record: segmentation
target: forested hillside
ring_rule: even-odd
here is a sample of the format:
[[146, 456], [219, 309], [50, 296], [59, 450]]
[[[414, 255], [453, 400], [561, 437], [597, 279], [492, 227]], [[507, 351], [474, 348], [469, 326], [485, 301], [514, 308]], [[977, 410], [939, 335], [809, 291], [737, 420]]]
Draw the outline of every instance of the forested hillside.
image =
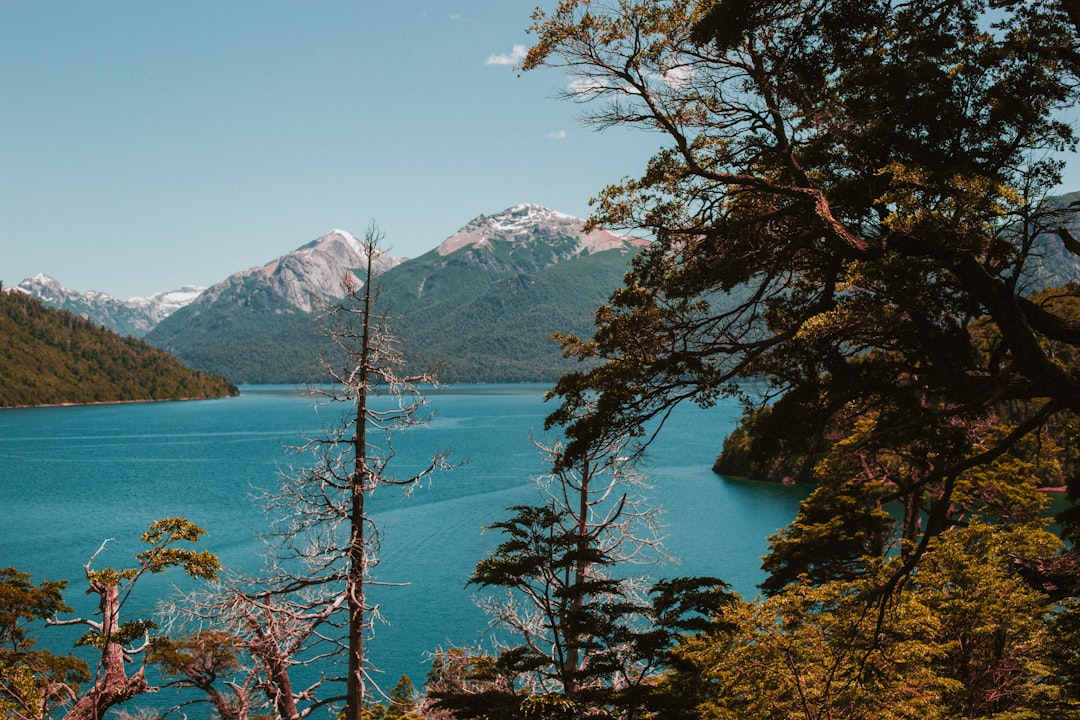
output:
[[188, 368], [175, 358], [139, 340], [114, 334], [68, 312], [50, 308], [20, 293], [0, 293], [0, 335], [5, 339], [0, 354], [0, 407], [56, 404], [212, 398], [236, 394], [236, 389], [225, 378]]
[[280, 297], [259, 286], [254, 278], [243, 278], [240, 287], [244, 292], [213, 303], [194, 303], [182, 308], [158, 325], [147, 337], [148, 341], [175, 354], [192, 367], [207, 369], [244, 384], [287, 383], [310, 383], [320, 381], [323, 372], [318, 359], [323, 338], [319, 334], [319, 313], [304, 312], [292, 307]]
[[440, 377], [449, 382], [515, 382], [550, 381], [578, 366], [577, 361], [562, 357], [560, 345], [551, 338], [554, 333], [591, 334], [594, 309], [602, 305], [627, 268], [630, 255], [619, 252], [604, 252], [517, 273], [490, 272], [487, 279], [480, 264], [462, 265], [453, 272], [432, 273], [429, 277], [455, 281], [451, 287], [425, 283], [423, 297], [418, 297], [415, 288], [422, 284], [416, 273], [424, 269], [423, 257], [386, 273], [382, 278], [384, 296], [391, 301], [392, 312], [400, 315], [399, 326], [415, 370], [441, 363]]

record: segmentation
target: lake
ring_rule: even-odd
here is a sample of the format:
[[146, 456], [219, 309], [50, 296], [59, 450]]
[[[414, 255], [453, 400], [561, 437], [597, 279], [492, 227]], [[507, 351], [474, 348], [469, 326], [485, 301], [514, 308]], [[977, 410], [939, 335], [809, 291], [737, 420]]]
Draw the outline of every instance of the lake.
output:
[[[71, 579], [66, 597], [79, 614], [93, 612], [81, 581], [84, 564], [106, 539], [114, 538], [94, 566], [124, 567], [141, 548], [137, 538], [154, 519], [180, 514], [209, 531], [201, 545], [218, 554], [225, 567], [253, 571], [259, 568], [266, 517], [251, 497], [254, 488], [272, 488], [294, 457], [286, 450], [335, 423], [343, 407], [320, 404], [289, 386], [242, 387], [240, 397], [203, 401], [0, 410], [0, 489], [6, 506], [0, 521], [0, 567], [13, 566], [40, 579]], [[380, 588], [377, 598], [387, 624], [378, 626], [369, 650], [386, 690], [405, 672], [420, 686], [426, 673], [428, 653], [455, 645], [470, 645], [482, 640], [487, 620], [474, 604], [476, 589], [465, 585], [473, 566], [501, 541], [497, 533], [484, 534], [484, 527], [507, 517], [506, 508], [538, 499], [533, 479], [545, 473], [544, 459], [532, 441], [543, 437], [543, 418], [554, 408], [543, 401], [543, 385], [468, 385], [437, 388], [428, 394], [434, 420], [397, 436], [399, 477], [421, 464], [435, 450], [450, 449], [458, 468], [438, 475], [407, 497], [393, 488], [381, 488], [369, 505], [384, 538], [377, 580], [408, 586]], [[651, 447], [646, 467], [652, 498], [664, 510], [665, 548], [678, 561], [644, 569], [652, 576], [711, 575], [724, 579], [743, 595], [752, 596], [763, 575], [758, 566], [769, 536], [792, 519], [804, 490], [724, 479], [709, 470], [725, 436], [740, 418], [739, 405], [730, 400], [708, 410], [679, 408]], [[152, 607], [182, 577], [179, 573], [147, 577], [138, 587], [125, 613]], [[42, 632], [42, 645], [65, 653], [77, 631], [51, 627]]]

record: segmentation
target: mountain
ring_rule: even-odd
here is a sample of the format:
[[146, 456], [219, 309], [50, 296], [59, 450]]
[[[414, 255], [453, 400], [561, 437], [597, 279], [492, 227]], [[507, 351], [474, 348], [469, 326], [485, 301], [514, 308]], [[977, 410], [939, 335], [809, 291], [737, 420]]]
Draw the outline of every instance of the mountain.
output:
[[[1061, 286], [1071, 282], [1080, 281], [1080, 256], [1068, 250], [1059, 235], [1047, 233], [1036, 237], [1034, 251], [1024, 274], [1024, 283], [1028, 292], [1033, 293], [1049, 287]], [[1076, 211], [1080, 201], [1080, 192], [1047, 198], [1046, 204], [1059, 215], [1055, 219], [1075, 238], [1080, 238], [1080, 216]]]
[[120, 336], [70, 312], [46, 306], [43, 302], [20, 292], [0, 293], [0, 334], [5, 340], [0, 351], [0, 407], [85, 403], [210, 398], [236, 394], [236, 388], [223, 378], [185, 367], [177, 359], [139, 339]]
[[[361, 242], [349, 232], [335, 228], [319, 238], [264, 265], [243, 270], [208, 288], [194, 301], [162, 321], [146, 339], [195, 367], [222, 374], [239, 383], [316, 382], [323, 375], [318, 356], [322, 341], [316, 321], [325, 302], [344, 295], [345, 273], [350, 274], [355, 282], [361, 283], [353, 271], [366, 263]], [[381, 251], [374, 261], [374, 272], [382, 273], [404, 261]]]
[[[195, 302], [202, 307], [208, 307], [220, 302], [243, 303], [252, 291], [274, 297], [273, 303], [280, 305], [283, 311], [308, 313], [320, 309], [327, 299], [342, 297], [345, 272], [350, 274], [357, 283], [361, 281], [352, 271], [366, 264], [362, 244], [356, 237], [344, 230], [333, 229], [321, 237], [262, 266], [254, 267], [234, 274], [222, 282], [210, 287]], [[379, 274], [405, 261], [380, 251], [374, 262], [373, 273]]]
[[[524, 204], [490, 216], [478, 216], [425, 255], [407, 261], [383, 255], [377, 264], [381, 302], [396, 319], [413, 370], [443, 361], [442, 379], [449, 382], [550, 381], [573, 365], [548, 338], [556, 331], [590, 334], [594, 311], [621, 282], [630, 259], [646, 242], [600, 230], [584, 233], [582, 220], [535, 205]], [[207, 290], [194, 302], [162, 321], [147, 337], [150, 342], [173, 353], [195, 367], [220, 373], [239, 383], [310, 382], [323, 379], [317, 355], [327, 348], [319, 333], [319, 299], [342, 295], [340, 273], [362, 266], [353, 237], [337, 230], [264, 266], [239, 273]]]
[[577, 364], [562, 357], [560, 347], [549, 338], [555, 331], [591, 336], [595, 311], [621, 283], [630, 260], [647, 242], [599, 230], [583, 233], [583, 220], [535, 205], [517, 205], [495, 215], [477, 217], [430, 252], [389, 271], [379, 278], [382, 292], [389, 300], [392, 313], [401, 317], [399, 324], [405, 347], [414, 368], [443, 363], [442, 378], [449, 382], [502, 382], [551, 381]]
[[146, 297], [140, 297], [122, 300], [107, 294], [92, 290], [84, 294], [64, 287], [59, 281], [45, 274], [39, 274], [21, 282], [12, 290], [42, 301], [48, 306], [66, 310], [95, 324], [122, 335], [143, 337], [164, 318], [190, 302], [202, 292], [203, 288], [195, 286], [186, 286], [177, 290], [159, 293]]

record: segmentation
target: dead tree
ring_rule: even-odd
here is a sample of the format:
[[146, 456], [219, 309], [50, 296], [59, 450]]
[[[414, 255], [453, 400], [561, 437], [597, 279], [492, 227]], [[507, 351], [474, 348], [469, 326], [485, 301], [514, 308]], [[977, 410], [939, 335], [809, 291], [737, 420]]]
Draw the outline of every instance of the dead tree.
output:
[[[426, 399], [419, 388], [436, 382], [433, 374], [404, 375], [400, 341], [390, 328], [390, 317], [380, 312], [372, 274], [381, 234], [372, 226], [362, 241], [366, 261], [361, 280], [350, 272], [344, 275], [345, 297], [328, 308], [327, 334], [334, 352], [322, 359], [332, 383], [311, 389], [325, 402], [347, 407], [338, 423], [296, 449], [303, 460], [283, 476], [282, 485], [261, 495], [273, 523], [267, 536], [269, 573], [259, 580], [234, 581], [211, 596], [190, 599], [180, 609], [192, 620], [206, 622], [231, 634], [248, 658], [268, 703], [283, 720], [301, 720], [317, 708], [344, 703], [345, 720], [359, 720], [370, 695], [370, 664], [364, 645], [378, 611], [367, 595], [379, 557], [379, 533], [368, 512], [367, 499], [380, 487], [397, 486], [409, 492], [438, 469], [448, 468], [447, 453], [437, 452], [420, 468], [401, 479], [390, 474], [396, 433], [427, 422]], [[297, 666], [314, 667], [345, 655], [348, 667], [343, 675], [322, 675], [304, 688], [294, 687], [293, 671]]]

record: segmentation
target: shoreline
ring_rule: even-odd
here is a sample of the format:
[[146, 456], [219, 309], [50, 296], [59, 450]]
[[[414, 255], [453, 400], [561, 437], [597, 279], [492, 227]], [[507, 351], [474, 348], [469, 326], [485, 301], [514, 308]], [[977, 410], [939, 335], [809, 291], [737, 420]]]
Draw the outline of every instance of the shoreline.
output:
[[0, 406], [0, 411], [21, 409], [76, 407], [134, 404], [141, 404], [171, 402], [188, 402], [208, 400], [226, 399], [239, 396], [241, 392], [238, 391], [219, 396], [171, 398], [149, 398], [126, 400], [115, 400], [80, 402], [48, 403], [28, 405], [22, 405]]

